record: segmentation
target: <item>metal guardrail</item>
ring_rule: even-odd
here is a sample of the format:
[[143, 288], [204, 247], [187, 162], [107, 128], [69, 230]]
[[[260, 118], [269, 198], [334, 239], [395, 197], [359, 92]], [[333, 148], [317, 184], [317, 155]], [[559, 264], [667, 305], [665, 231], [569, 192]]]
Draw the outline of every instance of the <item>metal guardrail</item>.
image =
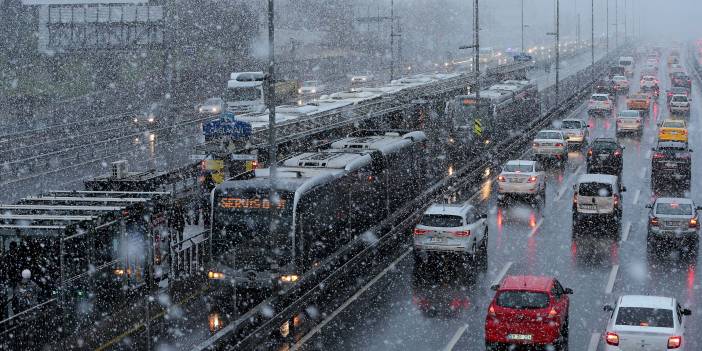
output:
[[[497, 166], [494, 157], [498, 157], [501, 163], [515, 151], [520, 150], [542, 128], [575, 106], [589, 93], [595, 78], [605, 73], [609, 63], [618, 54], [614, 51], [613, 56], [602, 58], [597, 63], [594, 72], [587, 68], [579, 72], [569, 80], [563, 81], [571, 87], [564, 91], [571, 93], [567, 98], [555, 99], [548, 111], [522, 134], [509, 139], [493, 146], [491, 150], [501, 150], [500, 154], [475, 160], [432, 186], [413, 201], [381, 223], [373, 232], [384, 234], [370, 244], [359, 240], [355, 241], [324, 261], [318, 268], [305, 274], [299, 282], [284, 293], [269, 298], [228, 325], [195, 349], [198, 350], [223, 349], [227, 350], [252, 349], [264, 342], [278, 328], [315, 299], [323, 295], [323, 291], [334, 291], [335, 281], [346, 281], [342, 277], [352, 270], [362, 267], [367, 270], [368, 265], [360, 263], [369, 258], [378, 256], [373, 254], [388, 249], [397, 249], [399, 241], [408, 237], [402, 233], [413, 225], [426, 208], [435, 200], [480, 179], [485, 169]], [[272, 309], [278, 312], [271, 317], [265, 317], [260, 313], [264, 308], [268, 310]], [[327, 265], [337, 262], [337, 269], [328, 269]], [[353, 257], [338, 266], [342, 257]], [[292, 301], [284, 301], [287, 295], [293, 295]], [[546, 97], [553, 92], [547, 91], [542, 94]], [[314, 282], [318, 283], [309, 290], [309, 285]], [[576, 89], [574, 82], [581, 82]], [[319, 276], [326, 277], [320, 281]]]

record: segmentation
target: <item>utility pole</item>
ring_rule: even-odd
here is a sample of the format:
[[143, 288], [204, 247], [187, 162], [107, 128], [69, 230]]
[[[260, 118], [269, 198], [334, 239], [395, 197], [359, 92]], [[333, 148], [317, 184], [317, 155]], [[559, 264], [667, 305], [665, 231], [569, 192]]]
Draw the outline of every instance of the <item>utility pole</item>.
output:
[[618, 23], [619, 19], [618, 14], [618, 1], [620, 0], [615, 0], [615, 24], [614, 22], [615, 30], [615, 47], [617, 48], [619, 47], [618, 38], [619, 40], [618, 33]]
[[608, 55], [609, 51], [609, 29], [610, 25], [609, 12], [609, 0], [606, 0], [606, 46], [606, 52]]
[[390, 78], [391, 82], [394, 78], [394, 68], [395, 64], [394, 47], [394, 36], [395, 38], [394, 29], [394, 0], [391, 0], [390, 33], [390, 43], [391, 59]]
[[560, 53], [560, 0], [556, 0], [556, 15], [555, 13], [556, 21], [556, 25], [555, 32], [550, 32], [546, 34], [555, 36], [555, 76], [555, 89], [556, 101], [560, 103], [559, 96], [559, 87]]
[[595, 19], [594, 10], [594, 0], [591, 0], [591, 78], [594, 83], [595, 77], [594, 69], [595, 59], [595, 51], [594, 30], [594, 22], [595, 24], [594, 17]]
[[521, 52], [523, 53], [525, 52], [524, 37], [524, 0], [521, 0]]
[[627, 13], [627, 0], [624, 0], [624, 41], [626, 44], [628, 36]]
[[475, 82], [474, 86], [472, 90], [474, 92], [476, 100], [476, 110], [475, 112], [476, 118], [480, 118], [481, 105], [480, 96], [480, 72], [479, 51], [480, 47], [479, 42], [479, 0], [473, 0], [473, 6], [474, 4], [473, 13], [473, 24], [474, 36], [473, 45], [464, 46], [460, 46], [458, 50], [471, 49], [471, 47], [474, 51], [473, 65], [475, 76]]
[[268, 94], [268, 100], [266, 103], [269, 110], [269, 169], [270, 173], [269, 177], [270, 181], [269, 200], [270, 202], [271, 226], [275, 226], [274, 215], [277, 206], [273, 206], [276, 201], [276, 194], [275, 185], [277, 156], [276, 133], [276, 122], [275, 103], [274, 68], [275, 64], [274, 55], [274, 0], [268, 0], [268, 41], [269, 51], [268, 55], [269, 60], [268, 73], [266, 78]]

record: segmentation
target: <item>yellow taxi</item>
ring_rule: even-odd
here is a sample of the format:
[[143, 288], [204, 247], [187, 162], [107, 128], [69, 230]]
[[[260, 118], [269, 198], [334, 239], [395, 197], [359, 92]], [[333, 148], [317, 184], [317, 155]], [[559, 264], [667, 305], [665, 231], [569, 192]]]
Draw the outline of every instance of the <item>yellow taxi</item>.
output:
[[676, 119], [667, 119], [662, 122], [659, 128], [658, 135], [659, 141], [673, 141], [688, 142], [688, 132], [686, 123], [684, 120]]

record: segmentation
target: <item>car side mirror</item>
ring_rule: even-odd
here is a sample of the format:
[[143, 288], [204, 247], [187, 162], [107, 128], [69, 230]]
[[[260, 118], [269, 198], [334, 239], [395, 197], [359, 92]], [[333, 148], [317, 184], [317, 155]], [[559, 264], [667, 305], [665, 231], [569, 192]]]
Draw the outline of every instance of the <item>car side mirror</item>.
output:
[[652, 151], [656, 151], [656, 149], [652, 147], [651, 150]]
[[603, 308], [604, 311], [609, 312], [613, 312], [614, 310], [614, 308], [610, 305], [605, 305]]
[[691, 149], [689, 149], [688, 152], [693, 152], [693, 150]]
[[564, 293], [569, 295], [574, 293], [572, 288], [564, 288]]
[[500, 285], [498, 284], [493, 285], [491, 286], [491, 290], [496, 291], [500, 288]]
[[619, 147], [623, 150], [627, 149], [626, 148], [626, 147], [622, 145], [622, 146]]
[[482, 219], [487, 219], [487, 214], [481, 214], [480, 217]]
[[646, 203], [645, 208], [652, 209], [653, 207], [653, 205], [651, 204], [647, 204]]
[[696, 206], [696, 209], [697, 211], [702, 210], [702, 206]]
[[621, 192], [626, 192], [627, 190], [625, 186], [622, 186], [621, 188]]

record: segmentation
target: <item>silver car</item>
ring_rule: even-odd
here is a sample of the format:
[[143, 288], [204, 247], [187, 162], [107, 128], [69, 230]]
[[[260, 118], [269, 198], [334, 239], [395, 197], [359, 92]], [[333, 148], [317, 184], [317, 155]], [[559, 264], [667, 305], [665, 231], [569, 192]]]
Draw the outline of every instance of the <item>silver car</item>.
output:
[[665, 240], [676, 244], [679, 248], [684, 249], [688, 248], [696, 253], [696, 249], [699, 241], [699, 224], [698, 211], [702, 208], [696, 205], [691, 199], [683, 198], [670, 198], [662, 197], [656, 199], [654, 203], [646, 206], [650, 209], [648, 220], [648, 228], [647, 243], [649, 248], [652, 249], [661, 241]]
[[581, 146], [587, 144], [589, 136], [589, 127], [588, 123], [582, 120], [578, 119], [564, 119], [561, 123], [561, 129], [566, 137], [569, 146], [575, 145]]
[[468, 203], [461, 204], [432, 204], [425, 212], [414, 230], [414, 243], [415, 261], [421, 263], [430, 253], [454, 253], [471, 260], [479, 256], [487, 258], [487, 234], [488, 230], [486, 216]]
[[643, 133], [643, 123], [642, 118], [639, 111], [635, 110], [623, 110], [618, 113], [616, 119], [616, 133], [619, 134], [627, 133], [631, 132], [640, 135]]

